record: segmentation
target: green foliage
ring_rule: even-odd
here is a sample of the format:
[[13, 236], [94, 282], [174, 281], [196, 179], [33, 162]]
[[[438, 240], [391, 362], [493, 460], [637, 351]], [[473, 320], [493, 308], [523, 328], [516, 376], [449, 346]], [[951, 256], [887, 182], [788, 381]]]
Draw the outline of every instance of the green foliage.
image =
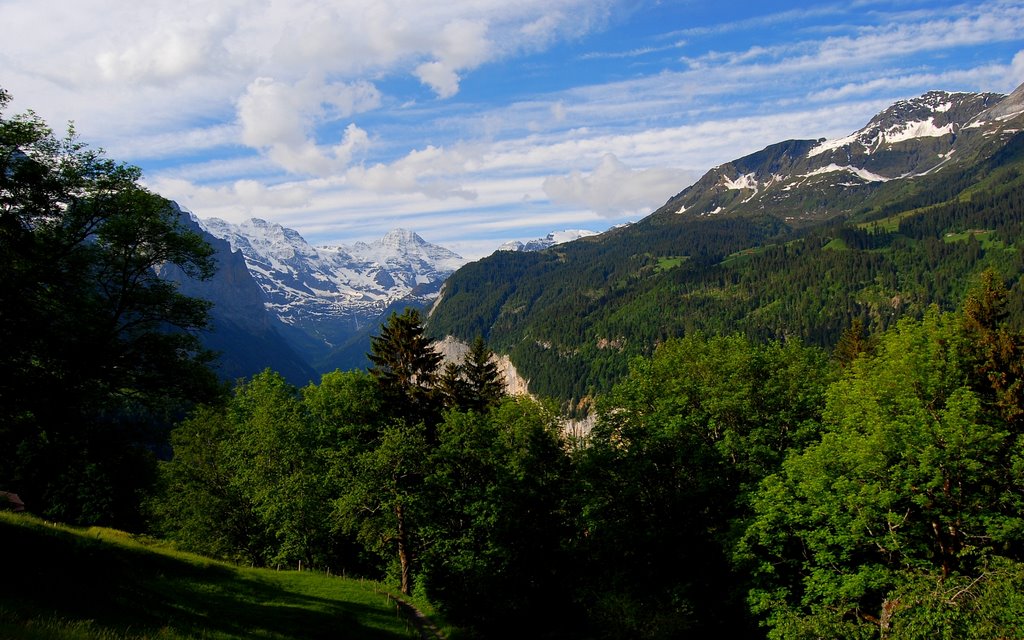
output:
[[391, 423], [384, 426], [367, 448], [353, 460], [346, 478], [347, 482], [335, 504], [342, 529], [355, 534], [357, 540], [383, 557], [398, 560], [397, 574], [402, 592], [407, 595], [412, 593], [421, 542], [423, 500], [422, 483], [427, 470], [428, 443], [424, 424]]
[[306, 566], [333, 566], [337, 569], [364, 567], [357, 549], [336, 534], [333, 502], [345, 489], [352, 457], [357, 456], [374, 431], [376, 407], [380, 407], [376, 385], [368, 374], [355, 372], [326, 374], [319, 387], [311, 385], [300, 392], [269, 370], [238, 386], [224, 407], [201, 407], [172, 433], [174, 457], [162, 466], [162, 495], [151, 504], [158, 527], [187, 548], [221, 557], [236, 558], [267, 566], [302, 563]]
[[40, 639], [124, 640], [208, 638], [214, 640], [264, 638], [277, 640], [348, 637], [384, 640], [411, 637], [408, 621], [396, 615], [395, 605], [376, 584], [310, 572], [280, 571], [242, 568], [180, 552], [146, 539], [110, 529], [57, 527], [28, 517], [0, 514], [0, 538], [6, 547], [19, 549], [5, 560], [5, 580], [0, 581], [0, 636], [17, 640]]
[[[812, 634], [876, 637], [902, 627], [912, 637], [931, 637], [935, 629], [963, 628], [966, 620], [987, 634], [947, 637], [990, 637], [991, 629], [1004, 636], [1012, 627], [1003, 626], [1009, 612], [995, 605], [981, 614], [953, 596], [959, 592], [976, 594], [991, 587], [996, 593], [1018, 579], [1024, 538], [1024, 483], [1020, 474], [1021, 432], [1013, 430], [978, 390], [971, 362], [978, 345], [968, 338], [959, 318], [932, 310], [920, 322], [905, 320], [884, 335], [874, 356], [856, 360], [846, 376], [830, 388], [825, 416], [827, 432], [819, 442], [787, 458], [780, 472], [767, 478], [753, 501], [756, 514], [738, 551], [760, 579], [749, 598], [755, 611], [765, 616], [773, 638]], [[992, 574], [987, 566], [1002, 566], [1010, 573]], [[1006, 606], [1015, 601], [1000, 595]]]
[[240, 560], [256, 559], [265, 545], [258, 518], [244, 493], [235, 481], [234, 459], [231, 449], [235, 442], [235, 426], [223, 409], [202, 406], [171, 432], [173, 459], [161, 465], [159, 492], [148, 502], [153, 530], [176, 541], [181, 547], [210, 556]]
[[727, 561], [731, 523], [746, 513], [745, 494], [788, 453], [814, 441], [831, 369], [822, 352], [794, 344], [759, 345], [739, 336], [711, 337], [692, 335], [662, 344], [652, 358], [635, 360], [628, 375], [599, 406], [599, 418], [587, 447], [577, 455], [584, 537], [577, 541], [579, 556], [587, 568], [584, 595], [590, 614], [607, 637], [674, 637], [723, 631], [747, 633], [742, 608]]
[[[117, 523], [131, 527], [140, 527], [139, 502], [154, 474], [149, 448], [163, 439], [162, 429], [192, 400], [212, 397], [217, 391], [215, 376], [206, 366], [212, 356], [202, 349], [194, 332], [206, 325], [208, 303], [180, 295], [173, 285], [157, 276], [157, 267], [172, 263], [193, 277], [207, 277], [213, 269], [210, 247], [180, 224], [179, 213], [169, 202], [139, 186], [139, 169], [113, 162], [77, 140], [73, 130], [60, 139], [32, 112], [7, 118], [0, 114], [0, 257], [5, 265], [0, 277], [0, 334], [3, 338], [0, 362], [5, 374], [0, 385], [0, 446], [12, 459], [0, 469], [0, 485], [18, 491], [32, 510], [64, 521]], [[0, 112], [10, 99], [0, 90]]]
[[[439, 443], [432, 451], [424, 489], [429, 510], [424, 528], [425, 550], [422, 563], [426, 593], [451, 621], [473, 628], [484, 637], [565, 637], [571, 608], [568, 556], [562, 544], [570, 536], [570, 523], [566, 507], [570, 475], [569, 459], [560, 440], [557, 416], [531, 400], [508, 398], [485, 413], [474, 411], [449, 411], [439, 429]], [[537, 620], [546, 620], [546, 629], [537, 629]]]
[[426, 336], [418, 310], [407, 307], [402, 314], [392, 313], [388, 320], [381, 328], [380, 334], [371, 338], [371, 350], [368, 356], [373, 365], [369, 371], [377, 380], [386, 403], [385, 408], [394, 418], [413, 423], [419, 421], [434, 422], [440, 406], [438, 395], [435, 389], [441, 357], [432, 347], [432, 340]]
[[439, 390], [444, 398], [446, 406], [482, 412], [498, 404], [505, 395], [504, 384], [499, 373], [497, 364], [493, 359], [494, 355], [482, 337], [478, 336], [471, 345], [461, 364], [447, 363], [438, 384]]

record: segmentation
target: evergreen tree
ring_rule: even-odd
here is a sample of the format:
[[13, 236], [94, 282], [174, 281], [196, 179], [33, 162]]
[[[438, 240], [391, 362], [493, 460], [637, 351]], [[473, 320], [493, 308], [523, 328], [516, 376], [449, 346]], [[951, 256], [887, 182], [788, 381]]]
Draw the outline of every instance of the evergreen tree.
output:
[[445, 407], [465, 408], [468, 397], [468, 386], [463, 376], [463, 367], [453, 362], [448, 362], [445, 366], [438, 380], [438, 389], [443, 398]]
[[341, 521], [348, 530], [355, 533], [363, 543], [386, 555], [393, 549], [397, 561], [402, 593], [408, 594], [412, 591], [419, 547], [420, 499], [429, 451], [436, 438], [435, 430], [441, 413], [441, 394], [438, 389], [438, 368], [442, 358], [425, 335], [419, 312], [408, 307], [402, 314], [392, 313], [379, 335], [371, 338], [371, 350], [368, 356], [373, 364], [370, 372], [376, 381], [384, 404], [385, 424], [376, 436], [354, 460], [346, 489], [336, 503]]
[[481, 336], [477, 336], [465, 357], [462, 365], [467, 387], [466, 408], [480, 412], [497, 405], [505, 394], [504, 388], [493, 353]]
[[439, 403], [436, 388], [439, 367], [442, 356], [432, 348], [432, 340], [425, 335], [420, 315], [416, 309], [406, 308], [401, 315], [393, 312], [386, 323], [382, 325], [380, 334], [371, 338], [371, 349], [368, 356], [373, 365], [369, 371], [378, 382], [384, 398], [388, 405], [385, 409], [394, 417], [409, 423], [423, 422], [429, 426], [437, 422], [439, 411]]
[[870, 338], [867, 334], [863, 320], [858, 317], [853, 320], [840, 336], [834, 351], [836, 357], [843, 366], [849, 365], [859, 356], [870, 351], [871, 347]]

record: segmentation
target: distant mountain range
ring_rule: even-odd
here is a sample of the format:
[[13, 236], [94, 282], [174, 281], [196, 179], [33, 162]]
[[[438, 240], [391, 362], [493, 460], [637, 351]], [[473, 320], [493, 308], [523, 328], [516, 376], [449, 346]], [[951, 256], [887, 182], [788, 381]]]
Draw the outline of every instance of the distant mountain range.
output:
[[856, 132], [837, 140], [788, 140], [716, 167], [636, 224], [560, 245], [557, 251], [501, 251], [463, 267], [447, 280], [429, 318], [428, 331], [437, 338], [485, 336], [495, 349], [508, 355], [533, 392], [572, 400], [600, 392], [626, 373], [630, 357], [647, 353], [666, 338], [693, 331], [742, 332], [755, 337], [802, 340], [829, 346], [856, 317], [877, 331], [903, 315], [920, 314], [930, 303], [954, 309], [974, 276], [985, 267], [997, 267], [1010, 284], [1014, 314], [1024, 320], [1024, 109], [1024, 85], [1010, 94], [932, 92], [891, 105]]
[[586, 230], [564, 230], [550, 233], [545, 237], [525, 242], [515, 240], [504, 243], [498, 247], [497, 251], [537, 251], [549, 248], [554, 245], [561, 244], [582, 238], [597, 235], [597, 232]]
[[163, 277], [177, 282], [183, 294], [213, 301], [210, 330], [204, 336], [204, 345], [220, 354], [217, 369], [221, 377], [230, 380], [251, 376], [270, 366], [294, 384], [301, 385], [317, 378], [316, 373], [305, 358], [299, 354], [284, 336], [290, 329], [266, 308], [267, 296], [253, 277], [242, 254], [232, 251], [229, 243], [208, 234], [195, 218], [171, 203], [179, 212], [179, 219], [186, 229], [201, 234], [215, 251], [216, 272], [209, 280], [201, 281], [194, 280], [172, 265], [165, 265], [158, 270]]
[[317, 371], [364, 365], [370, 332], [376, 332], [392, 308], [409, 305], [423, 307], [435, 299], [443, 280], [467, 261], [450, 250], [427, 242], [411, 231], [395, 229], [373, 243], [358, 242], [349, 246], [312, 246], [295, 230], [254, 218], [240, 224], [233, 224], [216, 218], [197, 221], [208, 234], [225, 242], [243, 257], [249, 272], [265, 296], [265, 307], [283, 325], [282, 334], [292, 347]]
[[[299, 385], [329, 370], [367, 367], [370, 336], [377, 332], [389, 313], [410, 306], [426, 309], [436, 298], [444, 280], [467, 260], [448, 249], [428, 242], [414, 232], [396, 228], [375, 242], [330, 246], [311, 246], [296, 230], [255, 218], [236, 225], [217, 218], [203, 219], [182, 213], [186, 226], [205, 235], [215, 250], [220, 269], [211, 281], [195, 282], [168, 268], [163, 275], [179, 281], [185, 293], [214, 301], [212, 329], [205, 342], [221, 354], [219, 369], [225, 378], [247, 377], [269, 366]], [[535, 251], [596, 233], [588, 230], [552, 232], [545, 238], [525, 243], [508, 243], [501, 250]]]
[[[240, 224], [184, 217], [188, 225], [208, 235], [221, 268], [209, 283], [182, 282], [186, 292], [215, 302], [209, 345], [222, 353], [221, 366], [224, 377], [248, 376], [268, 366], [301, 385], [323, 371], [365, 366], [369, 340], [390, 312], [408, 305], [431, 309], [427, 327], [433, 335], [467, 341], [483, 334], [530, 382], [531, 391], [569, 399], [599, 390], [624, 373], [629, 356], [646, 352], [663, 338], [693, 330], [739, 330], [767, 337], [795, 336], [826, 344], [854, 317], [863, 316], [877, 326], [932, 302], [951, 305], [968, 275], [986, 261], [976, 256], [953, 269], [939, 259], [928, 267], [915, 264], [917, 247], [887, 238], [932, 209], [972, 199], [980, 203], [1024, 187], [1024, 89], [1009, 94], [931, 92], [885, 109], [860, 130], [838, 140], [788, 140], [714, 168], [641, 221], [599, 234], [583, 230], [560, 231], [534, 241], [505, 243], [493, 255], [473, 263], [406, 230], [393, 230], [377, 242], [313, 247], [293, 230], [255, 218]], [[1008, 253], [1019, 248], [1005, 228], [1018, 214], [1012, 205], [999, 205], [999, 215], [967, 227], [941, 216], [945, 238], [1004, 233]], [[929, 269], [945, 280], [924, 292], [907, 283]], [[857, 267], [826, 264], [855, 255]], [[837, 272], [846, 280], [819, 291]]]

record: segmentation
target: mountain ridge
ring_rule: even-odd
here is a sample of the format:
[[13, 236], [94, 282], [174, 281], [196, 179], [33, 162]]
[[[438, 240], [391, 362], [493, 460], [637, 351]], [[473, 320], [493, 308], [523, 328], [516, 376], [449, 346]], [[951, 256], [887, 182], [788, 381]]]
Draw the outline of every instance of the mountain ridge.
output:
[[[395, 307], [407, 305], [423, 307], [435, 298], [444, 279], [467, 261], [448, 249], [430, 243], [414, 232], [395, 228], [378, 240], [347, 245], [311, 245], [295, 230], [256, 217], [235, 225], [216, 217], [199, 221], [209, 234], [226, 242], [243, 256], [249, 271], [266, 296], [265, 307], [289, 328], [282, 333], [292, 346], [318, 370], [323, 371], [335, 366], [361, 365], [368, 346], [368, 331], [377, 329], [382, 317]], [[337, 349], [348, 349], [352, 353], [339, 361], [329, 356]]]
[[[847, 136], [831, 140], [786, 140], [709, 170], [696, 182], [671, 198], [659, 211], [673, 209], [675, 213], [702, 216], [727, 215], [753, 215], [768, 209], [787, 211], [781, 218], [789, 224], [815, 224], [836, 215], [850, 212], [888, 182], [924, 176], [952, 163], [970, 162], [993, 147], [993, 136], [1004, 139], [1014, 131], [1006, 125], [1020, 117], [1023, 110], [1010, 105], [1018, 105], [1024, 92], [1019, 88], [1010, 97], [999, 94], [931, 91], [916, 98], [898, 101], [872, 118], [865, 126]], [[814, 198], [815, 190], [841, 188], [848, 190], [846, 197], [833, 200], [830, 207], [823, 207]], [[990, 111], [1002, 103], [1005, 113]]]
[[955, 307], [971, 277], [984, 267], [999, 267], [1018, 298], [1024, 286], [1014, 284], [1024, 272], [1020, 238], [1024, 201], [1024, 87], [1009, 95], [933, 92], [889, 106], [852, 134], [838, 139], [786, 140], [713, 168], [636, 224], [533, 253], [501, 252], [463, 267], [448, 279], [428, 318], [428, 331], [436, 338], [485, 336], [495, 350], [508, 355], [535, 392], [571, 401], [601, 390], [626, 373], [630, 357], [647, 354], [664, 339], [694, 331], [741, 332], [762, 339], [798, 339], [827, 346], [857, 317], [867, 326], [883, 328], [903, 315], [919, 314], [931, 303]]

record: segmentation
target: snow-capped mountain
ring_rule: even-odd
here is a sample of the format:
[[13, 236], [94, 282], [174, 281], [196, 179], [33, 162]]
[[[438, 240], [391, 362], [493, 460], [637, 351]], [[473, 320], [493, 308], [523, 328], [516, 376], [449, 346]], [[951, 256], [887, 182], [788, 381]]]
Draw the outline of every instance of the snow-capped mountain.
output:
[[585, 237], [597, 235], [597, 232], [586, 230], [563, 230], [550, 233], [545, 237], [532, 240], [526, 242], [516, 241], [511, 241], [504, 243], [498, 247], [497, 251], [539, 251], [555, 245], [573, 241]]
[[315, 372], [284, 336], [288, 329], [265, 306], [267, 296], [251, 275], [241, 253], [232, 251], [229, 243], [206, 232], [195, 217], [181, 210], [175, 202], [169, 204], [178, 215], [180, 224], [188, 231], [200, 234], [214, 251], [213, 258], [217, 266], [215, 273], [207, 280], [194, 279], [172, 264], [159, 265], [157, 272], [161, 277], [177, 283], [180, 293], [212, 302], [209, 330], [200, 334], [205, 346], [219, 354], [214, 367], [221, 377], [228, 380], [251, 376], [269, 367], [281, 374], [292, 383], [302, 385], [315, 377]]
[[772, 145], [756, 153], [713, 168], [698, 181], [668, 201], [665, 208], [680, 214], [706, 216], [763, 212], [782, 213], [789, 224], [819, 220], [851, 210], [886, 183], [928, 175], [951, 164], [972, 162], [1004, 144], [1024, 126], [1024, 85], [1008, 96], [990, 93], [949, 93], [935, 90], [913, 99], [899, 101], [873, 118], [864, 128], [836, 140], [790, 140]]
[[302, 332], [306, 337], [290, 335], [293, 342], [313, 360], [328, 350], [347, 341], [370, 325], [374, 325], [385, 310], [400, 301], [423, 304], [435, 297], [443, 280], [467, 260], [444, 248], [427, 242], [414, 232], [398, 229], [371, 243], [358, 242], [349, 246], [312, 246], [296, 231], [277, 224], [254, 218], [236, 225], [214, 217], [200, 222], [211, 235], [228, 242], [233, 250], [242, 253], [249, 270], [267, 296], [266, 306], [284, 323]]

